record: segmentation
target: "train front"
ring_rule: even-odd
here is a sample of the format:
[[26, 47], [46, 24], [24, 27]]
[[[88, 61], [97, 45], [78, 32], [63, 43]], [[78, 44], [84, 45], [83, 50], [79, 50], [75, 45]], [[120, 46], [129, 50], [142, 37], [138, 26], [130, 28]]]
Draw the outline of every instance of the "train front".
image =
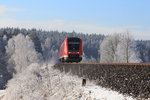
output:
[[83, 55], [82, 46], [82, 40], [80, 38], [72, 37], [73, 38], [68, 38], [68, 62], [80, 62], [82, 59], [82, 53]]
[[83, 50], [82, 49], [82, 40], [80, 38], [74, 37], [68, 37], [70, 38], [66, 38], [61, 45], [60, 50], [60, 56], [59, 60], [62, 62], [80, 62], [82, 59]]

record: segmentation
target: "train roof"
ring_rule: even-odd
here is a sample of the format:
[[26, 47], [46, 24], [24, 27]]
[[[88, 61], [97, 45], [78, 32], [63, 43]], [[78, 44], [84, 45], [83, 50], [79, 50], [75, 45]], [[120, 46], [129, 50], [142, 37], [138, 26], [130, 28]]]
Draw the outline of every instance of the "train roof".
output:
[[75, 37], [67, 37], [67, 39], [79, 39], [81, 38]]

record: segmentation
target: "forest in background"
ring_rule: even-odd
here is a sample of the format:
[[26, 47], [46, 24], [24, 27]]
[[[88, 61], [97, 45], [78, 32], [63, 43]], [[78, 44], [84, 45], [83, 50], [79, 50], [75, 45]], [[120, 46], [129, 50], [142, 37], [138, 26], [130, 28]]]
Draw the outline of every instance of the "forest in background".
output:
[[[55, 51], [59, 51], [60, 44], [61, 44], [63, 40], [67, 37], [78, 37], [82, 39], [83, 41], [83, 46], [84, 56], [89, 59], [94, 58], [96, 62], [99, 62], [100, 55], [99, 51], [100, 47], [100, 43], [102, 42], [105, 37], [103, 34], [90, 34], [76, 33], [75, 31], [71, 32], [67, 32], [51, 31], [47, 31], [32, 29], [28, 29], [10, 28], [1, 28], [0, 31], [0, 55], [2, 60], [6, 53], [5, 47], [10, 39], [13, 37], [19, 35], [17, 34], [22, 34], [26, 36], [27, 35], [30, 37], [33, 42], [35, 46], [35, 50], [43, 55], [44, 55], [44, 53], [43, 46], [47, 45], [47, 51], [51, 51], [51, 50]], [[135, 46], [139, 54], [139, 56], [143, 63], [147, 63], [150, 62], [150, 40], [136, 40], [136, 46]]]

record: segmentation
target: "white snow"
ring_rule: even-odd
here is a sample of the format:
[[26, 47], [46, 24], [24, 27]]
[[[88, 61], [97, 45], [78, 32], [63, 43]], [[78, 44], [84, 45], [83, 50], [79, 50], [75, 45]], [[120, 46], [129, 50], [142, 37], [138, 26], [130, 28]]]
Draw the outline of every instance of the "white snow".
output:
[[6, 91], [4, 90], [0, 90], [0, 100], [4, 97]]
[[123, 95], [118, 93], [118, 92], [110, 90], [97, 86], [96, 87], [93, 83], [92, 85], [86, 86], [84, 89], [84, 95], [87, 97], [92, 99], [93, 100], [136, 100], [132, 98], [133, 97], [125, 96]]
[[72, 76], [61, 73], [57, 70], [52, 69], [51, 67], [47, 67], [45, 66], [41, 67], [37, 64], [33, 64], [29, 66], [28, 67], [24, 72], [17, 75], [11, 80], [10, 80], [8, 84], [8, 88], [4, 91], [6, 91], [4, 98], [1, 100], [136, 100], [132, 98], [133, 97], [123, 95], [118, 93], [118, 92], [107, 89], [94, 85], [92, 82], [88, 81], [85, 87], [82, 87], [82, 79], [77, 77], [78, 76]]

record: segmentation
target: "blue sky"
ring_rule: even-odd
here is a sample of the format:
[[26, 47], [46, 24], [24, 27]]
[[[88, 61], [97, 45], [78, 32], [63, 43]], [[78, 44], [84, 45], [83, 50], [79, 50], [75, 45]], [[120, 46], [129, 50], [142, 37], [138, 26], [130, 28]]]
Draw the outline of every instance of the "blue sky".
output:
[[74, 30], [77, 32], [89, 33], [106, 34], [111, 34], [117, 32], [124, 32], [128, 29], [134, 35], [136, 39], [145, 39], [145, 40], [150, 38], [150, 8], [149, 3], [150, 5], [150, 0], [0, 0], [0, 27], [10, 27], [31, 28], [35, 27], [34, 28], [46, 30], [53, 30], [66, 31], [70, 32]]

